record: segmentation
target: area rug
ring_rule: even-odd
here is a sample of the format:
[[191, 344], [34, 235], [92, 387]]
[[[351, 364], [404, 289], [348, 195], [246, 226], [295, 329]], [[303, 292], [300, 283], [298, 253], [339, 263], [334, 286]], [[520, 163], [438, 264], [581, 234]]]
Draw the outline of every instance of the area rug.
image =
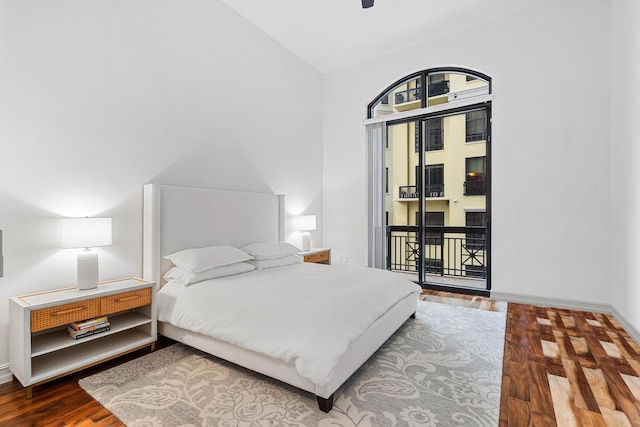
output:
[[313, 395], [226, 362], [181, 344], [176, 344], [81, 380], [80, 385], [128, 427], [223, 426], [352, 426], [422, 426], [497, 426], [498, 422], [506, 313], [420, 301], [415, 319], [410, 319], [336, 392], [333, 410], [327, 413], [320, 411]]

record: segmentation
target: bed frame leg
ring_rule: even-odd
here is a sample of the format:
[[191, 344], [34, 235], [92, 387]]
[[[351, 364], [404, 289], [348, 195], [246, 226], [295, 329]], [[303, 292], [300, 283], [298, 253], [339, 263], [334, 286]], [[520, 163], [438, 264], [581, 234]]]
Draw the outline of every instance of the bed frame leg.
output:
[[416, 312], [414, 312], [410, 317], [410, 318], [415, 319], [416, 317]]
[[326, 413], [330, 412], [333, 406], [333, 402], [334, 396], [333, 394], [327, 398], [326, 399], [319, 396], [316, 396], [317, 401], [318, 403], [319, 409]]

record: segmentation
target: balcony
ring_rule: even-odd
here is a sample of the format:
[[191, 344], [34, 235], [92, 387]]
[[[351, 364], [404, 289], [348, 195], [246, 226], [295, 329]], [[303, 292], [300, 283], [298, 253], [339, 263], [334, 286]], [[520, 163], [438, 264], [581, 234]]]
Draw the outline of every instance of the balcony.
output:
[[405, 90], [401, 91], [395, 93], [395, 100], [394, 104], [402, 104], [410, 102], [419, 101], [421, 100], [421, 88], [419, 85], [418, 87]]
[[464, 186], [464, 196], [481, 195], [486, 195], [486, 180], [475, 180], [473, 181], [467, 181], [463, 184]]
[[[425, 187], [425, 198], [440, 198], [445, 196], [444, 189], [444, 184], [430, 184]], [[414, 186], [399, 186], [399, 199], [410, 199], [417, 200], [419, 195], [417, 186], [413, 185]]]
[[417, 186], [400, 186], [399, 189], [399, 198], [402, 199], [418, 199], [418, 191]]
[[[394, 97], [394, 108], [398, 111], [405, 111], [420, 108], [421, 104], [421, 86], [417, 86], [406, 90], [395, 92]], [[428, 85], [428, 98], [433, 98], [440, 97], [449, 93], [450, 89], [448, 80], [443, 80]], [[444, 97], [444, 99], [439, 98], [429, 102], [430, 105], [449, 101], [447, 97]]]
[[428, 89], [428, 97], [433, 97], [443, 95], [449, 93], [449, 80], [444, 80], [429, 84]]
[[425, 226], [425, 244], [421, 251], [419, 236], [419, 226], [387, 226], [386, 232], [387, 254], [387, 269], [392, 271], [419, 274], [420, 270], [419, 262], [421, 255], [424, 260], [423, 269], [423, 274], [435, 274], [441, 277], [479, 279], [486, 279], [487, 275], [486, 262], [486, 227], [463, 227]]
[[421, 87], [417, 87], [401, 91], [395, 93], [394, 104], [394, 108], [399, 111], [406, 111], [414, 109], [420, 108], [421, 104]]

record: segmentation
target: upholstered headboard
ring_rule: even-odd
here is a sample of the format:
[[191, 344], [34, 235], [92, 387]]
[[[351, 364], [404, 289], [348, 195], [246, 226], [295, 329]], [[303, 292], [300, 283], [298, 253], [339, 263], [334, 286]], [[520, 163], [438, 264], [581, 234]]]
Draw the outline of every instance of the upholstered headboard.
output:
[[153, 184], [148, 184], [144, 186], [143, 269], [143, 277], [148, 280], [153, 280], [161, 287], [164, 283], [161, 277], [170, 266], [170, 262], [163, 259], [163, 256], [183, 249], [219, 245], [227, 245], [239, 247], [256, 242], [284, 241], [284, 196], [273, 194]]

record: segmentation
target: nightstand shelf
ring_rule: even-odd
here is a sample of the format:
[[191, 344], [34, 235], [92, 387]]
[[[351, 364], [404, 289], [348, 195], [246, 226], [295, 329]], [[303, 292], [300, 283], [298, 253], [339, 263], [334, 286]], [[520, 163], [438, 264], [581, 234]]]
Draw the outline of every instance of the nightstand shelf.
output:
[[[69, 288], [10, 298], [9, 362], [12, 373], [26, 388], [27, 399], [31, 397], [33, 386], [148, 346], [153, 350], [157, 336], [155, 306], [155, 284], [141, 279], [130, 278], [100, 284], [97, 288], [89, 290]], [[104, 316], [108, 317], [110, 330], [77, 339], [70, 338], [67, 328], [69, 323]]]
[[139, 326], [150, 323], [151, 319], [136, 312], [129, 312], [109, 317], [110, 326], [110, 330], [76, 340], [70, 337], [66, 328], [50, 332], [40, 335], [34, 335], [32, 339], [31, 350], [32, 348], [31, 356], [35, 357], [63, 349], [69, 347], [75, 346], [85, 342], [97, 339]]
[[130, 329], [117, 334], [113, 334], [103, 337], [99, 334], [94, 336], [101, 338], [85, 342], [83, 339], [78, 345], [40, 356], [33, 357], [31, 365], [31, 383], [37, 384], [116, 357], [147, 346], [148, 335], [135, 329]]

